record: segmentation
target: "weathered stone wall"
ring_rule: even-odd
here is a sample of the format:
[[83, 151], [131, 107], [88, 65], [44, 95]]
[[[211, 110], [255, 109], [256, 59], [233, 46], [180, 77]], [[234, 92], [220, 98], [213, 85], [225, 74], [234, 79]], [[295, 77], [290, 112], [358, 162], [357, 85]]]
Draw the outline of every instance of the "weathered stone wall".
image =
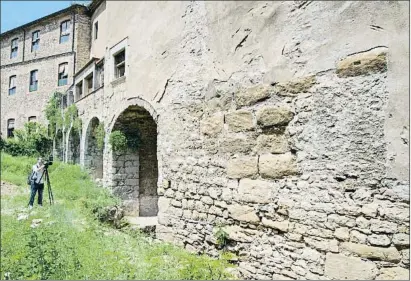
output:
[[[408, 55], [409, 29], [407, 25], [409, 2], [332, 2], [321, 1], [267, 2], [130, 2], [108, 2], [99, 16], [107, 18], [106, 42], [97, 43], [105, 46], [105, 86], [76, 103], [83, 121], [80, 161], [84, 165], [86, 132], [92, 118], [96, 117], [105, 124], [106, 137], [103, 158], [103, 183], [123, 198], [135, 215], [143, 215], [141, 193], [151, 196], [148, 206], [154, 206], [158, 194], [158, 218], [157, 237], [181, 245], [190, 250], [217, 255], [219, 248], [215, 231], [219, 224], [228, 234], [227, 249], [237, 254], [240, 274], [249, 279], [340, 279], [409, 278], [409, 160]], [[150, 145], [136, 153], [114, 154], [109, 143], [109, 134], [126, 121], [123, 114], [130, 107], [139, 109], [130, 116], [129, 122], [148, 137]], [[114, 79], [112, 50], [119, 48], [126, 47], [126, 76]], [[157, 194], [142, 187], [141, 182], [146, 176], [151, 187], [157, 179]], [[136, 118], [142, 112], [147, 121]]]
[[202, 137], [196, 149], [193, 142], [185, 142], [186, 161], [169, 154], [170, 167], [160, 192], [159, 210], [159, 236], [180, 244], [191, 250], [216, 254], [215, 226], [222, 223], [229, 236], [229, 250], [238, 254], [241, 273], [247, 278], [266, 279], [354, 279], [370, 279], [387, 276], [408, 276], [409, 260], [409, 195], [401, 191], [409, 183], [385, 177], [386, 147], [384, 141], [384, 111], [387, 105], [387, 79], [386, 48], [377, 48], [370, 51], [349, 57], [339, 62], [336, 69], [274, 85], [258, 86], [238, 91], [233, 94], [220, 92], [217, 96], [204, 103], [191, 105], [187, 110], [175, 109], [179, 114], [177, 118], [197, 120]]
[[103, 179], [103, 148], [99, 148], [97, 145], [97, 140], [95, 134], [94, 136], [94, 131], [99, 124], [99, 120], [97, 118], [93, 118], [90, 123], [87, 129], [86, 134], [86, 139], [84, 145], [84, 166], [89, 169], [91, 174], [94, 179]]

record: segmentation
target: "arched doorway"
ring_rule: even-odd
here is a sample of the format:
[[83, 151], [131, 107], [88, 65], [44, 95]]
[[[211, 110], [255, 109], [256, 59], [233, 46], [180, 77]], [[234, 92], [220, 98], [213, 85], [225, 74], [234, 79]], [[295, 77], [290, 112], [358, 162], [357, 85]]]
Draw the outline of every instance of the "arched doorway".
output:
[[79, 132], [76, 129], [72, 128], [70, 130], [68, 142], [67, 161], [68, 163], [75, 164], [79, 164], [80, 162], [80, 136]]
[[142, 107], [135, 105], [130, 106], [119, 115], [115, 122], [111, 132], [119, 131], [124, 134], [127, 140], [127, 148], [122, 151], [112, 151], [112, 166], [113, 192], [122, 198], [129, 214], [144, 217], [156, 216], [158, 212], [158, 201], [157, 188], [158, 172], [157, 149], [157, 125], [153, 118], [147, 110]]
[[86, 133], [85, 139], [84, 158], [84, 166], [90, 170], [91, 176], [95, 179], [103, 179], [103, 146], [99, 147], [97, 143], [96, 131], [100, 123], [98, 118], [94, 117], [89, 123]]

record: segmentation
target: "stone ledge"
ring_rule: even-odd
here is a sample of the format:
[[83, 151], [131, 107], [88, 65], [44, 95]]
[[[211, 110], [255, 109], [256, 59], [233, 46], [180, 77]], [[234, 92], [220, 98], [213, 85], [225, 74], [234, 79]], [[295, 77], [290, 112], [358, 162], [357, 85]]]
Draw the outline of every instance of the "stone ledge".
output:
[[349, 56], [346, 58], [338, 62], [336, 72], [338, 77], [350, 77], [364, 75], [370, 75], [370, 74], [386, 72], [387, 70], [387, 64], [386, 57], [388, 48], [384, 47], [378, 47], [371, 50]]
[[340, 245], [341, 249], [345, 250], [358, 255], [363, 258], [379, 259], [385, 261], [398, 262], [401, 260], [401, 256], [397, 249], [393, 247], [387, 248], [375, 247], [359, 244], [349, 242], [345, 242]]

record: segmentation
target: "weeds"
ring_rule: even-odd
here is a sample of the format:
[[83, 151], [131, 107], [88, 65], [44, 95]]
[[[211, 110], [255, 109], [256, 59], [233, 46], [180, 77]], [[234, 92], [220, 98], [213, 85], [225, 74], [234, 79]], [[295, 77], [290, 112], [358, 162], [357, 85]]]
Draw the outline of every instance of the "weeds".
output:
[[[47, 191], [44, 192], [44, 207], [40, 209], [35, 206], [28, 219], [18, 221], [17, 217], [27, 205], [28, 197], [28, 187], [25, 182], [27, 172], [37, 160], [27, 157], [12, 157], [6, 154], [1, 154], [1, 178], [19, 186], [18, 194], [12, 197], [2, 196], [1, 229], [1, 258], [0, 279], [52, 279], [57, 280], [78, 279], [106, 280], [145, 279], [167, 280], [178, 279], [232, 279], [225, 269], [232, 267], [224, 255], [219, 261], [204, 255], [194, 255], [178, 247], [163, 243], [149, 243], [140, 232], [129, 233], [116, 230], [100, 223], [96, 217], [95, 211], [119, 204], [119, 200], [111, 195], [107, 190], [97, 187], [90, 179], [86, 172], [81, 170], [79, 166], [55, 162], [49, 169], [50, 178], [55, 199], [55, 205], [47, 205]], [[43, 220], [39, 227], [31, 228], [31, 220], [40, 218]]]

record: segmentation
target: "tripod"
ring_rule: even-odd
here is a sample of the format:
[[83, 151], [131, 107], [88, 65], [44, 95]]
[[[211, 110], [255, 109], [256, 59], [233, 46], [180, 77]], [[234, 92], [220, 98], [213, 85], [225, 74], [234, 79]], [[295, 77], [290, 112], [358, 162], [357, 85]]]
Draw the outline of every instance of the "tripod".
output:
[[[50, 205], [53, 204], [54, 204], [54, 199], [52, 191], [51, 186], [50, 180], [48, 172], [48, 166], [45, 166], [45, 169], [43, 175], [42, 173], [42, 177], [44, 176], [47, 186], [47, 187], [49, 198]], [[40, 179], [41, 181], [41, 178]]]

